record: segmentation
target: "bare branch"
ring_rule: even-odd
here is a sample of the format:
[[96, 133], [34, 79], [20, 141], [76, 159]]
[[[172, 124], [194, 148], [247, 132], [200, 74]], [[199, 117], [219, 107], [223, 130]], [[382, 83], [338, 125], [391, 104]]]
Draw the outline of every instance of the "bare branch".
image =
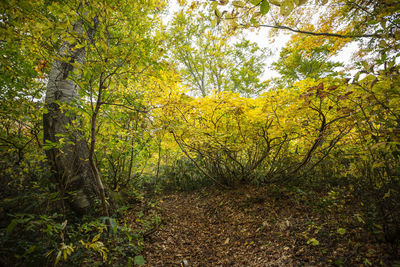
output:
[[[382, 38], [384, 37], [380, 34], [375, 33], [371, 34], [344, 34], [346, 35], [336, 33], [316, 32], [294, 29], [287, 26], [279, 25], [269, 25], [261, 24], [257, 26], [252, 26], [255, 27], [261, 27], [277, 29], [281, 29], [290, 31], [298, 33], [306, 34], [316, 36], [324, 36], [340, 38]], [[241, 26], [245, 26], [244, 24], [240, 24]]]

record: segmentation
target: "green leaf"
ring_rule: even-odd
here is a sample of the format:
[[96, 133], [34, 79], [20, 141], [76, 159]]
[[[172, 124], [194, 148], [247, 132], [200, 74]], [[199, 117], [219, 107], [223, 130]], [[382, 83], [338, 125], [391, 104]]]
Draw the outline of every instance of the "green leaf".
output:
[[141, 266], [145, 264], [146, 262], [144, 258], [143, 257], [143, 256], [138, 255], [140, 256], [135, 256], [134, 259], [134, 264]]
[[372, 266], [372, 264], [366, 257], [363, 262], [364, 264], [364, 265], [368, 266]]
[[364, 67], [364, 69], [368, 71], [369, 69], [369, 64], [365, 61], [363, 61], [361, 62], [363, 67]]
[[333, 261], [333, 264], [336, 266], [343, 266], [343, 263], [345, 263], [341, 260], [337, 260]]
[[308, 240], [307, 243], [307, 244], [311, 244], [311, 245], [315, 246], [319, 245], [319, 241], [314, 238], [312, 238]]
[[254, 18], [251, 18], [250, 21], [253, 25], [258, 25], [258, 20]]
[[361, 72], [357, 72], [356, 75], [355, 75], [353, 80], [356, 82], [358, 82], [359, 78], [361, 74]]
[[356, 214], [354, 215], [359, 223], [365, 224], [365, 222], [362, 218], [360, 214]]
[[216, 14], [217, 18], [221, 18], [221, 14], [219, 10], [217, 9], [215, 9], [215, 16]]
[[373, 25], [378, 24], [378, 21], [374, 20], [370, 20], [372, 21], [368, 21], [367, 24], [369, 25]]
[[30, 254], [35, 251], [36, 247], [36, 245], [34, 245], [30, 246], [25, 252], [24, 255], [26, 255]]
[[232, 5], [234, 5], [236, 7], [243, 8], [245, 5], [246, 4], [242, 1], [232, 1]]
[[258, 5], [261, 1], [262, 0], [250, 0], [250, 3], [254, 5]]
[[347, 232], [347, 230], [343, 228], [338, 228], [337, 231], [338, 234], [343, 235]]
[[260, 11], [262, 15], [263, 15], [267, 14], [270, 9], [270, 6], [268, 1], [267, 0], [263, 0], [261, 3], [260, 7]]
[[391, 190], [389, 189], [385, 194], [383, 198], [384, 199], [385, 199], [390, 197]]
[[14, 228], [15, 228], [18, 223], [18, 220], [17, 219], [13, 219], [9, 225], [7, 227], [6, 232], [8, 233], [12, 232]]

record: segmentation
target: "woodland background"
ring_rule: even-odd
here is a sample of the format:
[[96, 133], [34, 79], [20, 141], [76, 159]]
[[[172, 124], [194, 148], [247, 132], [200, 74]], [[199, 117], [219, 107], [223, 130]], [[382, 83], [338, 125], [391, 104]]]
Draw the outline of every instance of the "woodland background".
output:
[[[21, 0], [1, 2], [0, 113], [0, 263], [4, 265], [29, 266], [59, 265], [64, 266], [125, 266], [146, 264], [146, 238], [166, 225], [164, 218], [175, 211], [159, 202], [167, 194], [194, 194], [201, 194], [209, 206], [230, 207], [237, 193], [245, 198], [245, 209], [266, 208], [272, 202], [279, 209], [304, 206], [308, 209], [293, 217], [309, 218], [294, 232], [301, 252], [292, 257], [292, 265], [377, 266], [399, 266], [400, 213], [400, 105], [399, 51], [400, 45], [400, 3], [395, 0], [307, 0], [179, 1], [179, 10], [165, 23], [168, 2], [163, 0], [113, 1], [83, 1]], [[272, 66], [280, 77], [268, 79], [264, 73], [268, 51], [246, 38], [248, 32], [271, 27], [270, 39], [284, 30], [293, 34]], [[262, 212], [254, 232], [270, 228], [278, 233], [289, 228], [286, 218]], [[359, 48], [345, 64], [332, 60], [342, 49], [356, 41]], [[218, 265], [206, 258], [202, 265]], [[320, 255], [312, 260], [306, 258], [310, 255]]]

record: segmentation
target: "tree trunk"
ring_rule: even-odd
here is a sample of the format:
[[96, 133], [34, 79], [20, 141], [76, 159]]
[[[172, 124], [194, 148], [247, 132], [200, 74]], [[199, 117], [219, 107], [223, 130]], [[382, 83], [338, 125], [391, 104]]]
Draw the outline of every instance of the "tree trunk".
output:
[[[100, 193], [96, 183], [95, 177], [91, 169], [88, 159], [89, 152], [88, 145], [82, 132], [74, 127], [72, 122], [76, 119], [75, 115], [67, 114], [68, 110], [60, 109], [60, 104], [73, 105], [73, 101], [78, 94], [78, 87], [70, 77], [74, 69], [72, 63], [84, 64], [85, 48], [74, 49], [75, 44], [64, 42], [59, 51], [59, 56], [63, 58], [68, 58], [67, 62], [59, 60], [54, 60], [49, 76], [46, 93], [45, 106], [48, 111], [43, 117], [44, 135], [45, 144], [48, 141], [59, 144], [64, 143], [61, 147], [57, 146], [45, 151], [55, 177], [59, 184], [61, 193], [65, 192], [71, 194], [67, 196], [67, 201], [71, 206], [73, 210], [82, 215], [87, 214], [93, 210], [95, 200], [99, 199]], [[82, 23], [79, 21], [74, 24], [74, 30], [78, 35], [82, 35], [83, 30]]]

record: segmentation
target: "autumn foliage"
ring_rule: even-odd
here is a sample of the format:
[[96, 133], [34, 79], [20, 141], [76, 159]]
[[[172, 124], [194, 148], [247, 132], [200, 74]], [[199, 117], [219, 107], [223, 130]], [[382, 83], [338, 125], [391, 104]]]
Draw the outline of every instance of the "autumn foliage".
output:
[[[159, 194], [189, 190], [210, 190], [221, 202], [215, 204], [210, 196], [207, 204], [224, 206], [221, 214], [228, 214], [229, 205], [249, 205], [252, 213], [257, 208], [267, 217], [265, 201], [273, 201], [274, 211], [291, 202], [306, 206], [300, 214], [295, 206], [289, 209], [303, 225], [294, 227], [303, 244], [323, 259], [328, 252], [331, 265], [343, 266], [343, 262], [368, 265], [392, 264], [399, 255], [400, 225], [400, 34], [399, 4], [395, 1], [315, 1], [321, 5], [329, 4], [319, 12], [303, 1], [272, 1], [262, 0], [240, 1], [179, 1], [180, 11], [173, 15], [167, 26], [162, 23], [162, 10], [168, 6], [164, 1], [109, 1], [101, 2], [13, 1], [1, 4], [0, 30], [2, 55], [0, 62], [0, 192], [2, 203], [0, 210], [0, 264], [9, 264], [15, 260], [22, 265], [144, 265], [144, 259], [141, 255], [144, 239], [161, 228], [161, 220], [155, 199]], [[54, 152], [54, 159], [61, 159], [76, 143], [84, 144], [89, 153], [72, 150], [76, 159], [90, 163], [105, 191], [101, 212], [100, 200], [95, 197], [89, 213], [76, 215], [71, 207], [82, 186], [74, 176], [53, 166], [49, 151]], [[261, 27], [291, 31], [292, 36], [281, 52], [278, 60], [270, 65], [281, 76], [269, 79], [262, 76], [267, 51], [246, 39], [246, 31]], [[61, 101], [63, 94], [49, 105], [44, 99], [55, 63], [63, 65], [66, 75], [55, 80], [72, 84], [75, 90], [68, 101]], [[345, 261], [333, 259], [336, 252], [322, 250], [337, 249], [344, 239], [348, 250], [353, 245], [372, 244], [386, 253], [384, 257], [364, 253], [360, 259]], [[43, 120], [55, 110], [65, 118], [63, 133], [56, 133], [52, 139], [46, 137]], [[275, 232], [284, 233], [286, 220], [257, 218], [257, 228], [244, 218], [245, 212], [239, 211], [242, 221], [257, 233], [272, 224]], [[346, 65], [334, 61], [334, 57], [356, 39], [357, 50]], [[245, 203], [221, 205], [225, 189], [234, 190]], [[309, 213], [317, 217], [315, 225], [304, 219]], [[319, 240], [325, 240], [326, 246], [317, 251]], [[263, 200], [259, 202], [248, 195], [247, 190]], [[72, 160], [68, 166], [72, 169], [78, 165]], [[329, 213], [335, 214], [335, 220], [329, 222]], [[111, 213], [100, 217], [107, 208]], [[79, 51], [79, 62], [73, 60]], [[343, 258], [351, 255], [342, 251]]]

